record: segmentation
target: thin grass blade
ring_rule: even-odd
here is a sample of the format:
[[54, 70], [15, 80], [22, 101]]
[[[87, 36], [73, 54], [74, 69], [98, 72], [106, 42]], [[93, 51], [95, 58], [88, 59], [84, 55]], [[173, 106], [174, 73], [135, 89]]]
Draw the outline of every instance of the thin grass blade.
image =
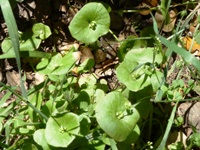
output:
[[16, 58], [17, 64], [18, 69], [20, 77], [20, 85], [22, 92], [23, 97], [27, 100], [28, 100], [27, 92], [26, 92], [21, 75], [21, 66], [19, 48], [19, 38], [17, 25], [15, 20], [13, 12], [11, 6], [9, 2], [9, 0], [0, 0], [0, 3], [3, 15], [4, 18], [8, 29], [9, 35], [10, 35], [14, 50]]
[[166, 143], [168, 139], [169, 134], [172, 126], [176, 111], [178, 104], [178, 100], [173, 108], [173, 109], [171, 113], [171, 117], [170, 115], [169, 121], [167, 125], [167, 127], [165, 131], [165, 133], [161, 142], [159, 146], [156, 150], [164, 150], [165, 148]]

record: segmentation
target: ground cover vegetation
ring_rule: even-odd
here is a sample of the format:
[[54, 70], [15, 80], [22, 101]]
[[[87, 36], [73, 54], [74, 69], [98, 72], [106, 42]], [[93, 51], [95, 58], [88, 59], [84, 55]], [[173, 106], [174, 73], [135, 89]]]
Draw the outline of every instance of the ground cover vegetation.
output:
[[1, 25], [0, 36], [1, 46], [0, 65], [0, 148], [10, 150], [20, 149], [49, 150], [59, 149], [102, 150], [106, 149], [119, 150], [148, 150], [152, 149], [161, 150], [181, 150], [200, 149], [200, 125], [199, 112], [200, 85], [199, 81], [200, 63], [200, 36], [199, 27], [200, 19], [199, 15], [200, 5], [197, 0], [134, 0], [121, 0], [117, 1], [107, 0], [97, 1], [77, 0], [0, 0], [1, 12], [0, 21]]

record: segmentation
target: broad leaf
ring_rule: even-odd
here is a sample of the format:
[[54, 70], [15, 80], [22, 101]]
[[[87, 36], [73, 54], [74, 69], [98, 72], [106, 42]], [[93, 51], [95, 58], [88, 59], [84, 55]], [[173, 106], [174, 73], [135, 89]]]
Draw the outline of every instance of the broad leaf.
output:
[[33, 136], [34, 140], [38, 145], [42, 146], [43, 149], [47, 150], [51, 150], [50, 146], [48, 145], [46, 140], [45, 137], [45, 130], [43, 129], [38, 129], [40, 130], [36, 130]]
[[93, 2], [85, 5], [75, 16], [71, 22], [69, 26], [69, 29], [72, 36], [79, 41], [85, 43], [92, 43], [96, 41], [99, 37], [108, 33], [110, 24], [110, 17], [105, 7], [100, 3]]
[[133, 130], [130, 134], [125, 141], [117, 143], [118, 147], [118, 149], [130, 149], [130, 144], [132, 144], [136, 143], [140, 135], [140, 129], [138, 125], [136, 125]]
[[129, 135], [132, 131], [138, 121], [140, 117], [139, 113], [138, 112], [131, 104], [121, 93], [117, 92], [112, 92], [103, 97], [105, 98], [98, 103], [97, 104], [95, 111], [96, 109], [96, 115], [97, 121], [102, 129], [111, 137], [117, 141], [120, 142], [124, 141]]
[[33, 51], [38, 49], [41, 43], [41, 39], [35, 38], [36, 37], [32, 37], [28, 39], [23, 43], [20, 43], [20, 51]]
[[116, 73], [119, 80], [121, 82], [126, 85], [128, 89], [132, 91], [136, 91], [140, 90], [149, 85], [150, 85], [151, 81], [151, 74], [153, 73], [154, 69], [154, 64], [159, 63], [157, 64], [161, 63], [162, 59], [162, 55], [152, 48], [140, 48], [138, 49], [134, 49], [128, 52], [125, 57], [124, 61], [117, 67]]
[[34, 34], [39, 36], [41, 40], [42, 39], [43, 40], [48, 38], [51, 34], [51, 32], [50, 28], [46, 25], [45, 25], [42, 23], [36, 23], [38, 24], [34, 24], [32, 30]]
[[75, 139], [75, 135], [78, 134], [78, 133], [80, 129], [79, 117], [75, 114], [71, 113], [66, 113], [62, 114], [57, 114], [56, 116], [52, 117], [49, 118], [46, 125], [45, 133], [45, 137], [48, 144], [53, 146], [56, 147], [66, 147]]

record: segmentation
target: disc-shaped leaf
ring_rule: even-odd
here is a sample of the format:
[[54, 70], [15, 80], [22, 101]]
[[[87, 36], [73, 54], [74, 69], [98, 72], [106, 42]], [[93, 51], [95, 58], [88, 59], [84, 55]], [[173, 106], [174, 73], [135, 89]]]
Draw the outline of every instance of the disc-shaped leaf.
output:
[[136, 125], [125, 141], [121, 142], [119, 142], [117, 143], [118, 149], [130, 149], [130, 145], [136, 143], [138, 139], [140, 136], [140, 129], [138, 125], [136, 123]]
[[45, 137], [48, 144], [55, 147], [66, 147], [75, 139], [75, 135], [79, 132], [80, 129], [79, 118], [76, 114], [70, 113], [67, 113], [63, 114], [58, 114], [57, 116], [51, 117], [48, 120], [46, 126], [45, 133]]
[[44, 129], [40, 129], [36, 131], [35, 132], [33, 136], [34, 140], [38, 145], [42, 146], [42, 148], [46, 150], [50, 150], [50, 148], [46, 141], [44, 131]]
[[41, 40], [42, 38], [42, 40], [46, 39], [52, 34], [50, 28], [46, 25], [45, 25], [42, 23], [36, 23], [38, 24], [34, 24], [32, 30], [34, 34], [39, 36]]
[[152, 66], [152, 64], [159, 63], [157, 64], [161, 63], [162, 59], [162, 55], [152, 48], [141, 48], [137, 49], [134, 49], [128, 52], [125, 57], [124, 61], [117, 67], [116, 73], [119, 80], [121, 82], [126, 85], [128, 89], [132, 91], [136, 91], [140, 90], [149, 85], [150, 85], [151, 81], [151, 74], [152, 74], [154, 70]]
[[108, 33], [110, 24], [110, 17], [105, 7], [100, 3], [93, 2], [85, 5], [75, 16], [71, 22], [69, 26], [69, 29], [72, 36], [79, 41], [85, 43], [92, 43], [96, 41], [99, 37]]
[[111, 92], [105, 96], [103, 100], [98, 103], [97, 102], [96, 111], [96, 118], [98, 123], [103, 130], [111, 137], [117, 141], [119, 141], [120, 142], [125, 140], [132, 131], [138, 121], [140, 117], [139, 113], [138, 112], [131, 104], [121, 93], [117, 92]]

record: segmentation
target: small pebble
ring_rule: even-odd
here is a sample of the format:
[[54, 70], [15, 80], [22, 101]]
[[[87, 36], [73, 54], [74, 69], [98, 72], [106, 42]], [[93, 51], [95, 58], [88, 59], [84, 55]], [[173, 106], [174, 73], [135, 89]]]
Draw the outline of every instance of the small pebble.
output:
[[99, 49], [95, 51], [97, 52], [94, 53], [95, 62], [98, 64], [106, 60], [106, 53], [103, 51]]

